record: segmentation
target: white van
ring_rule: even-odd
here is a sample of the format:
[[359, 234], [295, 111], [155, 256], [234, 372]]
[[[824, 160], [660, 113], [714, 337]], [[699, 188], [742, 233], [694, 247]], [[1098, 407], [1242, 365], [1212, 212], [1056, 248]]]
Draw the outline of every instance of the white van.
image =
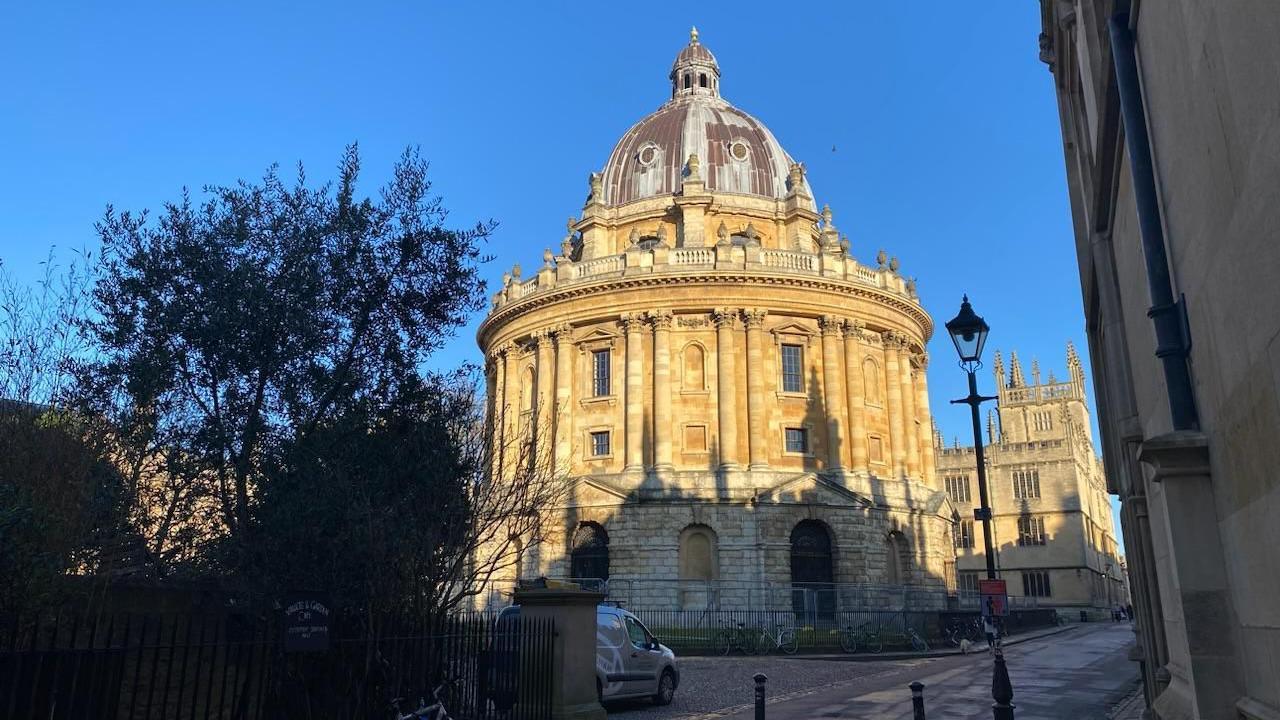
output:
[[[679, 684], [679, 672], [673, 651], [658, 642], [638, 618], [624, 609], [612, 605], [602, 604], [597, 606], [597, 625], [596, 682], [598, 697], [602, 701], [649, 697], [658, 705], [669, 705]], [[519, 661], [514, 652], [509, 650], [494, 657], [489, 685], [494, 688], [510, 687], [512, 697]], [[496, 621], [496, 627], [510, 627], [519, 620], [520, 606], [512, 606], [501, 610]]]
[[629, 698], [650, 697], [657, 706], [669, 704], [679, 683], [679, 672], [674, 654], [669, 648], [659, 643], [635, 615], [619, 607], [602, 604], [597, 607], [597, 646], [596, 661], [597, 689], [601, 701]]

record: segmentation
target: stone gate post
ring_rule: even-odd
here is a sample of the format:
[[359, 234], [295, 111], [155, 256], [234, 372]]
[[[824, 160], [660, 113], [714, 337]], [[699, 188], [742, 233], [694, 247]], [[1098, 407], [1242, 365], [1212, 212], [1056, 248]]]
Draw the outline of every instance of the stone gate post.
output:
[[514, 597], [516, 604], [521, 605], [521, 619], [549, 619], [554, 622], [555, 634], [553, 641], [552, 678], [552, 720], [605, 720], [606, 712], [598, 701], [595, 670], [596, 662], [596, 607], [605, 598], [603, 593], [572, 588], [518, 589]]

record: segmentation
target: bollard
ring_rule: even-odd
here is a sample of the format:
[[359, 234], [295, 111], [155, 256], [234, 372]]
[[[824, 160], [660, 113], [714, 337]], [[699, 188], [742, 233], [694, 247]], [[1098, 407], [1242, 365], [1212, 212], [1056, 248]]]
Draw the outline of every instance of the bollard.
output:
[[917, 680], [909, 685], [912, 694], [913, 720], [927, 720], [925, 713], [923, 694], [924, 685]]
[[767, 676], [762, 673], [756, 673], [753, 678], [755, 682], [755, 720], [765, 720], [765, 684], [767, 680]]
[[1011, 703], [1013, 691], [1002, 651], [997, 646], [994, 651], [995, 655], [992, 686], [993, 710], [993, 720], [1015, 720], [1014, 707]]

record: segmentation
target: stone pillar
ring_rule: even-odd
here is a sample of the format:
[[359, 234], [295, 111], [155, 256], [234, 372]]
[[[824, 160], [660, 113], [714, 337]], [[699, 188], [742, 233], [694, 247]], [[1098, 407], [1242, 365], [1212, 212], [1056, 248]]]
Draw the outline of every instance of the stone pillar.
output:
[[517, 377], [518, 367], [517, 357], [518, 349], [514, 343], [507, 342], [499, 348], [502, 360], [500, 371], [502, 390], [500, 395], [498, 408], [499, 418], [498, 423], [500, 427], [497, 452], [499, 455], [501, 470], [499, 477], [509, 477], [513, 472], [515, 459], [518, 454], [518, 448], [515, 439], [519, 429], [519, 381]]
[[863, 325], [861, 321], [851, 320], [844, 325], [845, 341], [844, 348], [845, 356], [846, 386], [849, 433], [852, 448], [851, 457], [853, 470], [867, 470], [869, 466], [869, 455], [865, 419], [865, 401], [862, 357], [859, 351], [859, 344], [863, 336]]
[[552, 666], [546, 669], [551, 679], [552, 688], [550, 717], [554, 720], [606, 720], [606, 713], [598, 700], [596, 686], [596, 607], [605, 598], [603, 593], [574, 589], [523, 589], [516, 591], [514, 601], [520, 608], [521, 623], [533, 627], [546, 623], [554, 623]]
[[551, 330], [544, 330], [533, 333], [536, 344], [536, 361], [535, 376], [536, 390], [534, 408], [533, 432], [534, 442], [533, 461], [538, 468], [551, 461], [553, 448], [554, 396], [554, 350]]
[[936, 484], [936, 460], [933, 436], [933, 426], [928, 397], [927, 380], [928, 352], [923, 352], [917, 356], [918, 367], [914, 385], [916, 393], [915, 407], [918, 424], [918, 444], [921, 454], [921, 471], [926, 481], [932, 485]]
[[634, 314], [624, 314], [620, 321], [625, 333], [626, 342], [625, 359], [625, 472], [642, 472], [644, 468], [643, 441], [644, 402], [642, 393], [643, 379], [642, 334], [642, 317]]
[[764, 373], [764, 341], [762, 327], [767, 311], [760, 309], [752, 309], [744, 311], [744, 319], [746, 327], [747, 361], [747, 369], [749, 444], [749, 468], [753, 470], [767, 469], [769, 465], [766, 432], [767, 422], [765, 408]]
[[904, 336], [902, 350], [899, 357], [901, 390], [902, 394], [902, 422], [906, 444], [906, 467], [908, 476], [919, 479], [921, 467], [918, 429], [916, 423], [916, 393], [914, 387], [912, 373], [913, 354], [906, 345], [907, 340]]
[[572, 446], [572, 420], [573, 414], [571, 410], [572, 394], [572, 361], [574, 350], [570, 337], [571, 327], [563, 324], [555, 332], [556, 348], [556, 398], [554, 470], [559, 473], [568, 473], [570, 469]]
[[672, 321], [672, 312], [665, 310], [649, 312], [649, 318], [653, 325], [654, 369], [653, 429], [655, 458], [654, 463], [656, 471], [673, 471], [672, 456], [672, 421], [670, 330]]
[[718, 447], [721, 470], [738, 469], [736, 432], [737, 428], [736, 410], [734, 344], [733, 340], [738, 310], [723, 308], [715, 310], [713, 314], [717, 328], [717, 356], [718, 378], [717, 406], [718, 410]]
[[842, 470], [844, 466], [843, 457], [847, 443], [847, 434], [843, 419], [846, 414], [844, 410], [844, 393], [840, 383], [841, 375], [840, 367], [841, 363], [838, 348], [839, 338], [845, 321], [834, 316], [827, 315], [821, 317], [819, 321], [822, 339], [823, 373], [822, 385], [824, 393], [827, 451], [827, 470]]
[[906, 459], [907, 451], [904, 435], [903, 409], [901, 379], [901, 341], [897, 333], [889, 331], [883, 334], [885, 358], [886, 395], [890, 425], [890, 437], [892, 464], [892, 471], [895, 477], [902, 477], [906, 472]]

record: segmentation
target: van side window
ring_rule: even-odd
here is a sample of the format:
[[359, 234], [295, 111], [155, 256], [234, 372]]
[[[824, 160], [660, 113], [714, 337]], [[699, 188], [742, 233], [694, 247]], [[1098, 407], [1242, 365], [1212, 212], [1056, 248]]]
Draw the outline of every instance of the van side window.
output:
[[648, 642], [644, 628], [632, 618], [628, 617], [626, 622], [629, 638], [635, 647], [641, 649], [645, 649]]

